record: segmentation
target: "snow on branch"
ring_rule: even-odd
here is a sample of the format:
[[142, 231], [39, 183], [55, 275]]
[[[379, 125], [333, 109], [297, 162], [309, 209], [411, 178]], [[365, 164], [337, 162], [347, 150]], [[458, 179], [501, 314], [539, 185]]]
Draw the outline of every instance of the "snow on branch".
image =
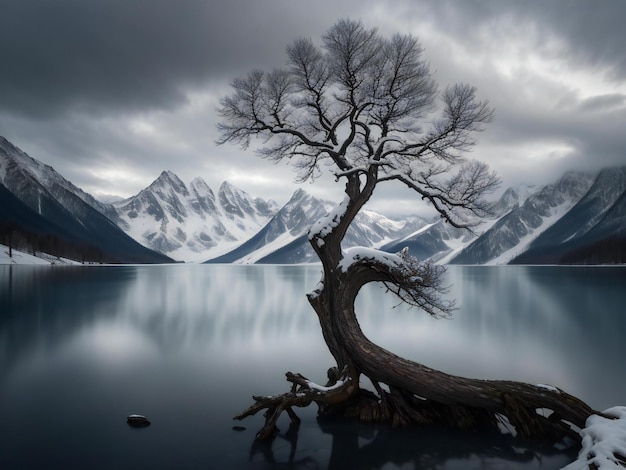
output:
[[338, 225], [344, 216], [350, 202], [350, 198], [346, 195], [341, 203], [327, 214], [327, 215], [317, 220], [310, 228], [308, 236], [309, 240], [318, 239], [317, 244], [321, 247], [324, 243], [323, 238], [332, 232]]
[[403, 263], [394, 274], [394, 279], [389, 282], [384, 282], [385, 286], [407, 304], [417, 307], [435, 317], [448, 317], [455, 308], [454, 301], [447, 300], [442, 297], [449, 290], [444, 285], [445, 267], [437, 265], [431, 262], [422, 262], [409, 254], [408, 248], [404, 248], [397, 254]]
[[397, 255], [389, 253], [376, 249], [356, 246], [349, 248], [344, 251], [344, 255], [338, 267], [344, 272], [348, 272], [351, 266], [355, 265], [364, 261], [375, 262], [385, 265], [390, 269], [399, 269], [403, 262], [401, 258]]
[[447, 293], [447, 289], [444, 285], [445, 268], [429, 262], [421, 262], [416, 258], [411, 256], [406, 248], [395, 254], [389, 253], [374, 249], [361, 247], [354, 247], [346, 250], [338, 267], [341, 271], [345, 272], [365, 266], [371, 270], [376, 276], [370, 280], [381, 281], [387, 289], [408, 305], [418, 307], [432, 316], [437, 318], [448, 317], [455, 308], [455, 303], [442, 297]]

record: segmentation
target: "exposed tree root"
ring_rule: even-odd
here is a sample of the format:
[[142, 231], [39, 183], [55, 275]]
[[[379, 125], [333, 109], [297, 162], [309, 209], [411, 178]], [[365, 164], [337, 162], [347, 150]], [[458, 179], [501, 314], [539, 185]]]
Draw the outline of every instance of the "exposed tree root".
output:
[[[300, 421], [292, 408], [307, 406], [314, 402], [318, 405], [320, 414], [353, 417], [366, 422], [389, 422], [395, 426], [415, 425], [444, 427], [470, 431], [511, 427], [522, 437], [546, 438], [557, 440], [567, 436], [578, 439], [578, 431], [554, 409], [571, 411], [566, 415], [572, 419], [572, 409], [577, 410], [581, 419], [594, 412], [577, 399], [557, 389], [514, 382], [496, 381], [478, 381], [448, 376], [453, 381], [468, 381], [477, 383], [476, 392], [480, 390], [491, 395], [489, 407], [456, 403], [443, 403], [417, 396], [411, 392], [393, 385], [386, 391], [377, 381], [373, 381], [376, 393], [354, 386], [357, 382], [345, 372], [338, 377], [335, 367], [329, 370], [330, 379], [326, 386], [319, 386], [299, 374], [287, 373], [286, 378], [292, 385], [291, 390], [285, 394], [253, 398], [255, 403], [234, 419], [241, 420], [265, 409], [265, 424], [256, 437], [260, 440], [273, 438], [278, 432], [276, 424], [282, 412], [286, 412], [294, 424]], [[576, 419], [575, 426], [582, 427], [583, 423]], [[454, 390], [449, 391], [454, 397]]]
[[[254, 396], [255, 403], [234, 418], [240, 420], [264, 410], [265, 424], [255, 437], [260, 440], [273, 438], [278, 433], [277, 422], [282, 413], [286, 412], [293, 423], [300, 423], [293, 407], [304, 407], [316, 402], [320, 414], [353, 417], [365, 422], [388, 422], [395, 426], [417, 425], [422, 426], [433, 426], [471, 431], [511, 428], [521, 437], [545, 438], [557, 441], [566, 436], [579, 439], [578, 430], [584, 423], [565, 420], [555, 409], [565, 409], [573, 403], [578, 407], [586, 405], [564, 392], [516, 382], [484, 381], [481, 385], [492, 397], [490, 407], [457, 403], [443, 403], [417, 396], [408, 390], [393, 386], [387, 391], [377, 382], [373, 382], [377, 393], [357, 387], [353, 379], [344, 375], [341, 380], [322, 387], [313, 383], [301, 375], [289, 372], [285, 375], [292, 386], [288, 393], [263, 397]], [[590, 415], [594, 411], [584, 407]]]
[[255, 403], [242, 413], [234, 417], [234, 419], [241, 420], [258, 412], [265, 409], [265, 424], [255, 437], [259, 440], [273, 438], [279, 431], [276, 424], [282, 412], [286, 412], [290, 418], [292, 423], [300, 423], [299, 419], [292, 407], [305, 407], [314, 402], [322, 409], [344, 402], [359, 389], [348, 375], [347, 370], [340, 375], [335, 367], [328, 370], [329, 381], [324, 387], [316, 384], [300, 374], [286, 373], [286, 380], [292, 383], [291, 390], [281, 395], [265, 396], [253, 396]]
[[[496, 426], [504, 421], [510, 423], [519, 436], [558, 439], [568, 435], [578, 439], [577, 429], [572, 429], [571, 424], [582, 429], [588, 416], [596, 412], [580, 400], [556, 388], [510, 381], [483, 380], [452, 376], [399, 357], [360, 337], [357, 343], [346, 342], [350, 352], [353, 347], [362, 354], [354, 356], [356, 367], [372, 380], [378, 392], [378, 410], [371, 416], [400, 425], [411, 424], [439, 424], [470, 430]], [[379, 383], [387, 384], [389, 391], [383, 390]]]

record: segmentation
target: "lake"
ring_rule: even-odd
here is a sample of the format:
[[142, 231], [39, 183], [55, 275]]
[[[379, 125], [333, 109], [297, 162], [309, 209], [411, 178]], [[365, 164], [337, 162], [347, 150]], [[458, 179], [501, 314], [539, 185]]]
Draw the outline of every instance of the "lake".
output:
[[[0, 266], [0, 469], [102, 468], [251, 469], [289, 468], [294, 469], [384, 469], [559, 468], [574, 459], [578, 449], [563, 451], [535, 442], [512, 441], [510, 437], [459, 433], [428, 429], [397, 429], [342, 420], [317, 420], [315, 406], [297, 411], [303, 422], [298, 429], [290, 429], [286, 415], [279, 421], [280, 435], [271, 443], [255, 443], [254, 436], [264, 421], [261, 415], [237, 422], [231, 418], [252, 404], [251, 395], [286, 393], [285, 371], [298, 372], [322, 384], [333, 361], [325, 346], [317, 318], [304, 297], [320, 281], [320, 266], [171, 265], [167, 266], [80, 266], [76, 267]], [[626, 404], [626, 377], [623, 360], [626, 355], [626, 267], [489, 267], [451, 266], [448, 270], [449, 297], [457, 299], [457, 309], [451, 319], [433, 319], [417, 309], [406, 309], [377, 285], [367, 286], [359, 295], [357, 309], [364, 333], [391, 351], [448, 373], [483, 378], [512, 379], [557, 386], [579, 397], [598, 410]], [[126, 425], [127, 414], [142, 413], [153, 421], [150, 427], [138, 429]]]

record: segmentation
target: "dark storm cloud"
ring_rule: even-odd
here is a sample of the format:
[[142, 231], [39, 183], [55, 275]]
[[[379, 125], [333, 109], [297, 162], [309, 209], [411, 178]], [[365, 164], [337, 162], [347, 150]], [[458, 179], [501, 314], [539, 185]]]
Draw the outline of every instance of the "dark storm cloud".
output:
[[[9, 0], [3, 2], [0, 20], [0, 106], [13, 112], [48, 117], [69, 110], [103, 113], [110, 111], [139, 111], [145, 109], [173, 108], [185, 102], [187, 88], [203, 86], [207, 81], [228, 80], [255, 67], [268, 68], [281, 64], [285, 45], [300, 35], [317, 37], [340, 16], [368, 14], [367, 2], [317, 2], [314, 7], [305, 2], [272, 0], [260, 1], [238, 0], [211, 1], [203, 0]], [[607, 66], [607, 72], [616, 78], [626, 76], [626, 57], [623, 46], [626, 42], [626, 29], [620, 24], [626, 16], [626, 2], [592, 2], [575, 0], [527, 1], [501, 0], [497, 2], [484, 0], [429, 0], [425, 2], [406, 2], [412, 17], [421, 18], [428, 11], [437, 27], [464, 41], [478, 40], [476, 34], [481, 25], [492, 23], [503, 17], [514, 17], [534, 23], [542, 34], [558, 34], [568, 45], [568, 52], [584, 66]]]
[[298, 16], [298, 9], [291, 2], [274, 0], [254, 2], [242, 0], [215, 1], [197, 0], [11, 0], [3, 2], [0, 18], [0, 102], [2, 107], [16, 113], [49, 118], [69, 110], [93, 113], [171, 108], [185, 102], [185, 89], [245, 72], [251, 67], [275, 66], [287, 42], [300, 34], [295, 28], [314, 23], [290, 21], [289, 15]]
[[180, 100], [180, 81], [194, 81], [206, 74], [206, 64], [198, 64], [191, 59], [197, 51], [187, 49], [198, 47], [191, 40], [187, 45], [177, 36], [171, 35], [172, 25], [186, 24], [191, 35], [199, 34], [198, 28], [192, 21], [206, 16], [199, 6], [187, 1], [179, 10], [173, 2], [150, 6], [150, 2], [86, 1], [77, 0], [41, 1], [19, 0], [4, 6], [0, 29], [0, 57], [5, 67], [0, 77], [0, 100], [14, 112], [38, 116], [49, 117], [74, 107], [87, 111], [115, 108], [139, 109], [143, 106], [170, 106]]
[[[534, 0], [527, 2], [517, 2], [525, 16], [533, 15], [544, 30], [554, 32], [566, 40], [569, 45], [569, 52], [572, 58], [580, 61], [582, 66], [593, 67], [607, 67], [608, 77], [620, 81], [626, 79], [626, 53], [623, 46], [626, 42], [626, 29], [623, 22], [626, 17], [626, 2], [621, 1], [597, 2], [582, 0], [573, 0], [547, 1]], [[544, 11], [545, 15], [536, 13]]]

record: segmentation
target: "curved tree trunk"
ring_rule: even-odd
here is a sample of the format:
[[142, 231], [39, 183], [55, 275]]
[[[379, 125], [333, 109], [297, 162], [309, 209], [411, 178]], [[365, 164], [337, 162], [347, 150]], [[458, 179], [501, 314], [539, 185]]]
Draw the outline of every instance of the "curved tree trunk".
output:
[[[299, 420], [291, 408], [317, 403], [321, 413], [350, 415], [368, 421], [388, 421], [396, 425], [419, 424], [436, 424], [471, 430], [511, 423], [519, 435], [558, 439], [568, 435], [578, 438], [578, 434], [569, 424], [583, 429], [587, 417], [596, 412], [580, 400], [556, 388], [509, 381], [482, 380], [453, 376], [402, 358], [371, 342], [362, 332], [354, 308], [355, 300], [361, 288], [371, 282], [383, 282], [391, 285], [406, 286], [415, 282], [411, 274], [396, 269], [375, 257], [359, 259], [342, 265], [341, 242], [350, 223], [372, 193], [374, 185], [362, 184], [354, 177], [346, 186], [347, 197], [343, 208], [327, 224], [333, 229], [314, 232], [310, 241], [323, 264], [323, 278], [317, 289], [307, 296], [317, 314], [326, 343], [338, 366], [329, 369], [328, 384], [320, 387], [299, 374], [287, 373], [287, 380], [293, 384], [289, 393], [268, 397], [254, 397], [256, 403], [235, 418], [242, 419], [263, 409], [267, 409], [265, 426], [256, 436], [260, 439], [271, 438], [277, 433], [276, 422], [282, 412], [286, 411], [295, 423]], [[361, 390], [358, 383], [362, 374], [370, 379], [376, 389], [376, 393]]]
[[[432, 424], [441, 423], [466, 429], [475, 429], [487, 425], [496, 426], [503, 417], [507, 418], [521, 436], [533, 436], [559, 438], [568, 435], [577, 436], [568, 423], [583, 428], [588, 416], [595, 411], [580, 400], [558, 389], [545, 386], [538, 386], [517, 382], [472, 379], [450, 375], [400, 357], [369, 341], [362, 332], [355, 315], [354, 302], [361, 287], [369, 282], [388, 281], [393, 275], [384, 264], [367, 259], [362, 265], [354, 265], [350, 271], [341, 275], [349, 280], [341, 293], [336, 328], [347, 352], [358, 372], [368, 377], [375, 384], [380, 398], [373, 408], [371, 404], [367, 406], [372, 419], [389, 420], [397, 424], [407, 424], [411, 423]], [[546, 418], [545, 408], [554, 411]], [[379, 384], [386, 384], [388, 391], [383, 390]]]

